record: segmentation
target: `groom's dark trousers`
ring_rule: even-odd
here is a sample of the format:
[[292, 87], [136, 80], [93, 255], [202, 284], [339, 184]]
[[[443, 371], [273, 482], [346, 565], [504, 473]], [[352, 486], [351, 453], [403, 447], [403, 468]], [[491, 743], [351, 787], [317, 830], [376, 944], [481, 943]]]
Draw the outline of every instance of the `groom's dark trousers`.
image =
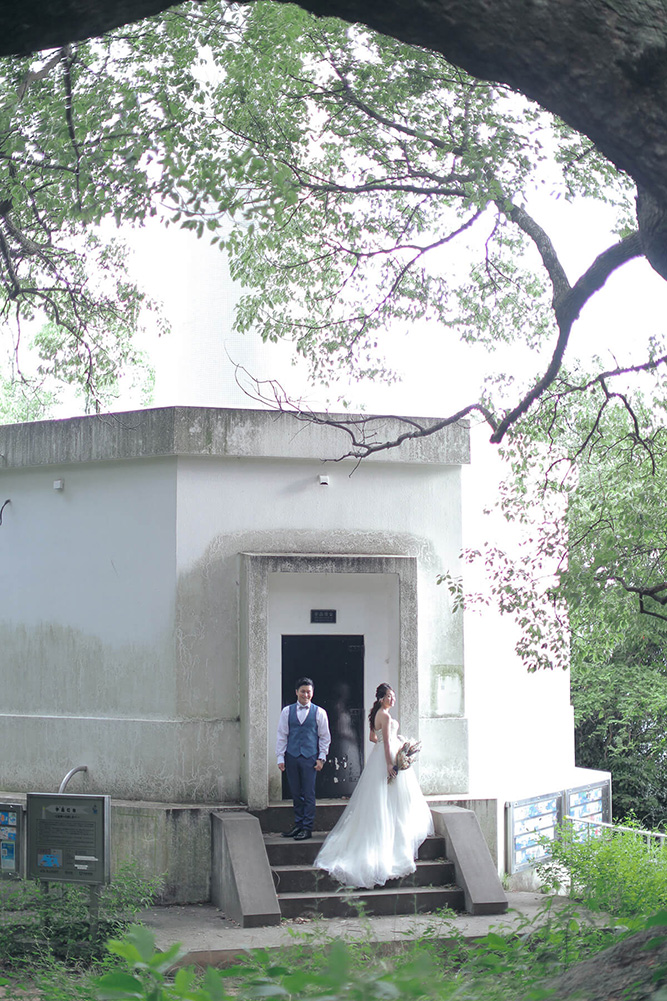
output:
[[285, 768], [293, 800], [295, 824], [299, 828], [312, 831], [314, 822], [316, 802], [315, 787], [317, 773], [315, 769], [318, 751], [317, 706], [311, 703], [309, 712], [303, 723], [299, 724], [295, 704], [290, 706], [289, 715], [289, 732], [285, 756]]
[[295, 757], [286, 751], [285, 756], [285, 768], [291, 793], [293, 798], [295, 826], [312, 831], [314, 822], [316, 801], [315, 788], [317, 774], [315, 767], [317, 760], [317, 755], [305, 757], [301, 755]]

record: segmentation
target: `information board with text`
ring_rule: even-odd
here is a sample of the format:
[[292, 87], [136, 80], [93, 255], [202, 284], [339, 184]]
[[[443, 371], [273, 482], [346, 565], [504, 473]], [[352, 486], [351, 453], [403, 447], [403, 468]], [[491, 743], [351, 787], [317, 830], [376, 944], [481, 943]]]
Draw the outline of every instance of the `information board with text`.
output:
[[109, 827], [110, 819], [110, 796], [28, 793], [27, 798], [27, 873], [30, 878], [85, 884], [104, 884], [110, 881]]

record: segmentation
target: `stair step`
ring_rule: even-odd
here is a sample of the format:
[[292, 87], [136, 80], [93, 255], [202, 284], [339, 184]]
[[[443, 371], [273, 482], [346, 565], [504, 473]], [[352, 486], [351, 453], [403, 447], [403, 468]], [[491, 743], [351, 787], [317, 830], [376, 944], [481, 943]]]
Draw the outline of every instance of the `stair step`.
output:
[[282, 838], [278, 835], [264, 835], [264, 840], [270, 865], [273, 867], [279, 865], [312, 865], [318, 852], [321, 848], [326, 836], [326, 832], [315, 832], [310, 840], [296, 842], [292, 839]]
[[326, 892], [315, 894], [291, 893], [277, 893], [283, 918], [293, 918], [301, 916], [318, 915], [325, 917], [355, 917], [361, 908], [368, 914], [375, 916], [429, 912], [445, 907], [460, 911], [464, 909], [464, 895], [459, 887], [401, 887], [391, 890], [380, 888], [371, 890]]
[[317, 802], [316, 820], [318, 827], [310, 840], [298, 841], [281, 837], [280, 833], [293, 827], [292, 802], [273, 804], [266, 810], [255, 813], [260, 822], [283, 918], [290, 918], [314, 915], [325, 917], [354, 917], [362, 910], [370, 915], [391, 915], [429, 912], [445, 907], [460, 911], [464, 909], [464, 892], [454, 884], [454, 866], [446, 858], [446, 842], [439, 836], [428, 837], [419, 848], [416, 872], [371, 890], [347, 890], [325, 872], [313, 869], [313, 863], [327, 835], [336, 823], [348, 804], [345, 800]]
[[446, 860], [447, 856], [447, 850], [446, 841], [443, 837], [436, 835], [432, 835], [427, 837], [420, 847], [418, 853], [418, 859], [426, 861], [429, 860]]
[[[291, 801], [284, 801], [284, 803], [272, 804], [267, 809], [260, 811], [251, 811], [259, 820], [262, 831], [266, 833], [280, 833], [290, 830], [294, 825], [293, 805]], [[348, 800], [338, 800], [326, 801], [318, 800], [316, 808], [316, 820], [318, 829], [327, 832], [333, 828], [347, 806]]]
[[[314, 833], [311, 839], [304, 841], [283, 838], [278, 835], [264, 835], [264, 840], [270, 865], [274, 867], [284, 865], [308, 865], [312, 864], [326, 837], [326, 832], [319, 831]], [[443, 838], [436, 836], [431, 836], [424, 841], [420, 847], [418, 854], [418, 860], [446, 860], [446, 844]]]
[[[308, 865], [289, 865], [271, 866], [277, 893], [305, 893], [315, 895], [325, 892], [339, 892], [342, 885], [323, 870], [317, 870]], [[451, 886], [454, 882], [454, 863], [429, 860], [417, 862], [417, 867], [415, 872], [399, 879], [390, 880], [384, 885], [385, 890], [407, 887], [430, 887]]]

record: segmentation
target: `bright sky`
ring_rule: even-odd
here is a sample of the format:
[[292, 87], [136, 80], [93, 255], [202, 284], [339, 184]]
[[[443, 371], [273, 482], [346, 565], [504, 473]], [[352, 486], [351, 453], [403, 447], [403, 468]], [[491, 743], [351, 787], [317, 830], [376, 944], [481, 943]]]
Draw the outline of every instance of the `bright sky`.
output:
[[[238, 362], [260, 379], [278, 378], [292, 398], [303, 398], [312, 409], [338, 409], [335, 397], [309, 385], [304, 365], [294, 367], [291, 345], [264, 345], [259, 336], [232, 334], [233, 313], [239, 290], [231, 280], [222, 253], [189, 232], [171, 228], [165, 231], [154, 225], [129, 235], [134, 250], [131, 268], [148, 293], [162, 302], [173, 331], [160, 339], [153, 328], [142, 343], [156, 374], [153, 406], [190, 405], [245, 408], [258, 406], [236, 386], [233, 362]], [[457, 343], [447, 332], [428, 324], [404, 334], [388, 334], [383, 342], [388, 362], [402, 374], [402, 382], [388, 387], [380, 383], [343, 385], [339, 392], [348, 399], [353, 411], [444, 417], [478, 398], [481, 374], [500, 365], [517, 375], [541, 374], [543, 367], [507, 352], [504, 358]], [[601, 353], [610, 345], [620, 362], [631, 363], [650, 335], [664, 331], [667, 314], [667, 285], [643, 259], [624, 265], [586, 308], [574, 330], [572, 349], [581, 355]], [[604, 206], [594, 203], [575, 206], [561, 201], [530, 207], [549, 233], [572, 282], [590, 265], [594, 257], [614, 241]], [[487, 444], [489, 432], [482, 426], [473, 432], [473, 463], [464, 473], [464, 546], [504, 532], [483, 514], [503, 473], [495, 448]], [[142, 406], [135, 392], [120, 397], [114, 409], [120, 411]], [[73, 416], [82, 411], [74, 400], [59, 410], [58, 417]]]
[[[159, 340], [153, 331], [145, 340], [145, 348], [156, 371], [154, 405], [256, 406], [235, 384], [233, 361], [241, 364], [259, 378], [277, 378], [294, 398], [305, 398], [311, 407], [336, 409], [336, 396], [341, 392], [353, 405], [371, 412], [387, 412], [442, 417], [477, 398], [481, 372], [500, 366], [519, 375], [541, 368], [535, 360], [505, 352], [505, 357], [458, 345], [451, 335], [433, 325], [416, 326], [408, 334], [388, 333], [382, 343], [389, 362], [402, 374], [402, 382], [394, 386], [346, 384], [334, 392], [308, 386], [305, 366], [292, 366], [293, 353], [290, 345], [264, 345], [258, 335], [232, 334], [233, 310], [239, 291], [229, 276], [222, 253], [185, 231], [149, 227], [130, 236], [135, 249], [132, 267], [139, 280], [153, 297], [164, 302], [164, 309], [172, 327], [171, 333]], [[637, 361], [636, 349], [642, 346], [648, 334], [664, 331], [667, 314], [667, 284], [641, 259], [622, 267], [593, 299], [574, 328], [572, 351], [583, 356], [603, 352], [609, 345], [621, 362]], [[561, 201], [530, 206], [551, 236], [571, 281], [575, 280], [601, 250], [613, 242], [606, 208], [598, 203], [572, 205]]]

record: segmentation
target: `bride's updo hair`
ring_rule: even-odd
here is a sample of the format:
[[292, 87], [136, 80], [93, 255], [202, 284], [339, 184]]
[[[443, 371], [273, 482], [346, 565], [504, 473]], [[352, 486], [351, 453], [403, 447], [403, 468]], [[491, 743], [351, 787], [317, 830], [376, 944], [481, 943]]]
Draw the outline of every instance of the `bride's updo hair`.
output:
[[382, 704], [382, 701], [389, 691], [393, 691], [392, 686], [387, 683], [381, 683], [377, 688], [375, 694], [375, 701], [370, 711], [368, 718], [371, 732], [375, 730], [375, 717]]

